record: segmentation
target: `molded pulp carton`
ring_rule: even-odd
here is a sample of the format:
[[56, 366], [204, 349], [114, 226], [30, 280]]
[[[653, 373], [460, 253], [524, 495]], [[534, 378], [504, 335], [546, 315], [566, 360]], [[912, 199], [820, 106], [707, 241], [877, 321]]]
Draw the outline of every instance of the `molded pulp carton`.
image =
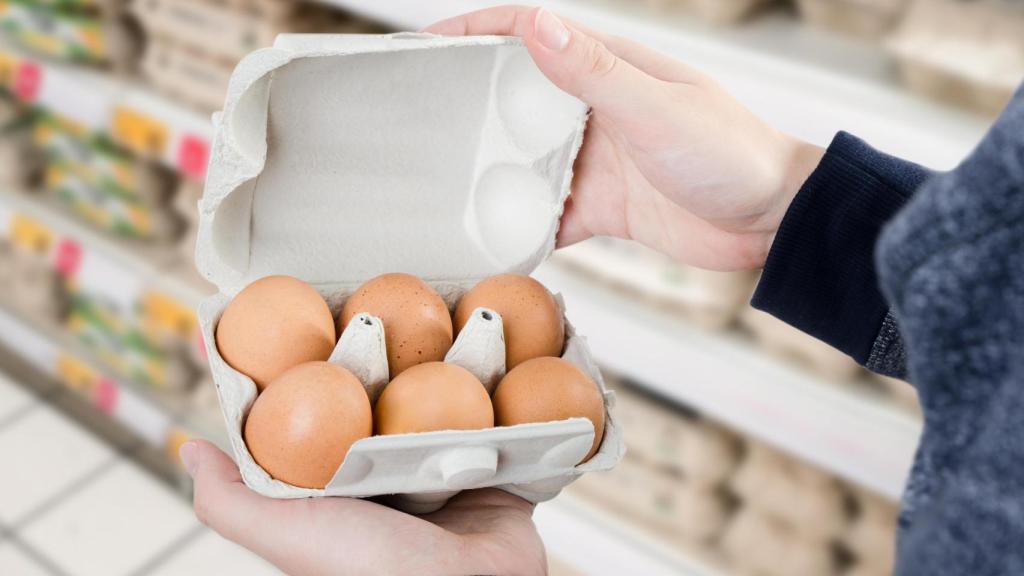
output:
[[[587, 418], [472, 431], [449, 431], [365, 438], [354, 444], [332, 481], [322, 490], [298, 488], [273, 479], [253, 461], [242, 438], [243, 421], [257, 394], [253, 382], [224, 363], [214, 341], [214, 328], [229, 299], [253, 280], [272, 274], [287, 274], [306, 280], [323, 294], [334, 313], [362, 282], [384, 272], [405, 272], [424, 278], [453, 308], [461, 294], [483, 278], [503, 272], [529, 273], [551, 253], [587, 117], [586, 105], [558, 90], [537, 70], [520, 40], [503, 37], [443, 38], [419, 33], [377, 36], [281, 35], [272, 47], [246, 56], [233, 73], [224, 110], [214, 116], [216, 134], [200, 214], [196, 256], [198, 269], [221, 290], [199, 306], [200, 321], [232, 446], [245, 483], [260, 494], [279, 498], [396, 495], [394, 505], [417, 513], [436, 509], [461, 489], [497, 486], [535, 502], [549, 499], [584, 472], [611, 469], [623, 455], [622, 437], [608, 409], [612, 402], [586, 345], [567, 322], [564, 357], [586, 371], [604, 392], [607, 416], [602, 447], [590, 461], [577, 465], [591, 447], [594, 431]], [[445, 358], [474, 372], [491, 392], [505, 371], [501, 317], [492, 311], [478, 309]], [[372, 401], [389, 379], [380, 319], [362, 314], [342, 334], [331, 360], [348, 368], [362, 380]]]

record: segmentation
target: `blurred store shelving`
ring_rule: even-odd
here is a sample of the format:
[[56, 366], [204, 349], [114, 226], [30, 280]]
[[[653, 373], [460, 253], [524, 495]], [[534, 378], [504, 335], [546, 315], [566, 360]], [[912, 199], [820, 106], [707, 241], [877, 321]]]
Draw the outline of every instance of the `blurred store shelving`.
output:
[[[236, 61], [283, 31], [378, 32], [420, 28], [438, 19], [497, 3], [489, 0], [396, 1], [158, 0], [11, 1], [0, 3], [0, 277], [0, 367], [31, 387], [60, 389], [78, 418], [116, 445], [128, 436], [144, 447], [134, 457], [187, 495], [188, 485], [176, 462], [176, 447], [192, 435], [220, 439], [222, 426], [196, 327], [195, 305], [212, 288], [200, 280], [191, 263], [199, 196], [210, 149], [210, 114], [219, 107]], [[843, 356], [747, 307], [756, 276], [699, 272], [628, 243], [597, 238], [555, 255], [536, 275], [564, 295], [570, 315], [615, 383], [631, 455], [612, 473], [588, 476], [536, 513], [558, 573], [884, 575], [891, 560], [895, 508], [921, 426], [913, 391], [904, 383], [869, 376]], [[935, 0], [801, 0], [795, 3], [764, 0], [555, 0], [546, 7], [593, 27], [641, 41], [709, 73], [746, 104], [784, 131], [824, 145], [838, 129], [849, 129], [878, 147], [937, 168], [948, 168], [969, 151], [1024, 72], [1024, 10], [1010, 2]]]

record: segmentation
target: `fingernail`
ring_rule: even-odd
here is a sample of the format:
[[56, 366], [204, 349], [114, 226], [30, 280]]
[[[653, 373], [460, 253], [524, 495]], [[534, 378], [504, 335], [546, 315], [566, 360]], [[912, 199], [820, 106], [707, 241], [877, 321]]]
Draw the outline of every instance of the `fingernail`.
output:
[[194, 441], [190, 441], [183, 444], [179, 449], [179, 456], [187, 471], [190, 476], [194, 478], [198, 464], [198, 449], [196, 444]]
[[557, 17], [546, 10], [539, 9], [535, 22], [535, 33], [539, 42], [545, 47], [553, 51], [561, 51], [568, 45], [570, 37], [570, 32], [562, 22]]

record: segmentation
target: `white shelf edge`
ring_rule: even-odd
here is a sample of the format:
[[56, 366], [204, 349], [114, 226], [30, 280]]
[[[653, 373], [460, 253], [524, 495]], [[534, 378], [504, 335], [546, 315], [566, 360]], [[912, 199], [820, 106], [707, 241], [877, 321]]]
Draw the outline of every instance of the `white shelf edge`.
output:
[[[895, 85], [844, 76], [841, 69], [831, 70], [822, 65], [799, 61], [738, 43], [707, 30], [679, 30], [669, 18], [663, 21], [590, 0], [549, 0], [544, 7], [602, 31], [630, 38], [679, 59], [711, 75], [733, 95], [776, 127], [797, 137], [821, 145], [826, 145], [838, 130], [848, 130], [887, 152], [939, 169], [950, 169], [973, 148], [989, 124], [984, 118], [916, 96]], [[505, 3], [499, 0], [393, 0], [373, 4], [359, 0], [319, 0], [328, 4], [409, 29], [419, 29], [446, 17]], [[772, 31], [781, 38], [797, 31], [798, 22]]]
[[726, 576], [721, 572], [669, 545], [659, 542], [652, 536], [630, 526], [626, 521], [596, 507], [575, 496], [564, 492], [553, 500], [539, 504], [534, 513], [535, 523], [548, 551], [585, 574], [596, 576], [618, 576], [624, 574], [642, 574], [646, 576]]
[[701, 330], [658, 312], [637, 301], [549, 262], [542, 265], [534, 275], [551, 289], [564, 295], [568, 317], [586, 338], [599, 364], [633, 379], [658, 394], [702, 412], [754, 438], [758, 438], [858, 484], [897, 500], [901, 496], [921, 430], [921, 422], [896, 408], [842, 385], [830, 384], [766, 356], [734, 338]]

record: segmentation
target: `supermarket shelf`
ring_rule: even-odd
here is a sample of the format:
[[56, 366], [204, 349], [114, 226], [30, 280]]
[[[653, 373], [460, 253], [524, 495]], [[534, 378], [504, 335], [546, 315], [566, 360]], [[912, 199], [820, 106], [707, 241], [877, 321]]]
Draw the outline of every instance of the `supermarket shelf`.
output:
[[4, 308], [0, 307], [0, 344], [46, 375], [52, 377], [89, 401], [94, 407], [136, 434], [148, 444], [157, 448], [167, 447], [180, 433], [210, 438], [223, 445], [223, 433], [216, 418], [211, 416], [203, 419], [188, 414], [189, 410], [183, 398], [161, 397], [152, 391], [144, 390], [133, 384], [109, 377], [105, 372], [96, 368], [89, 355], [74, 342], [54, 330], [33, 325]]
[[[881, 48], [811, 30], [791, 18], [766, 18], [730, 31], [714, 28], [677, 18], [656, 18], [626, 9], [624, 0], [618, 7], [593, 0], [551, 0], [544, 3], [547, 8], [598, 29], [638, 41], [677, 58], [713, 76], [737, 98], [781, 130], [817, 144], [827, 144], [838, 130], [850, 130], [882, 150], [940, 169], [951, 168], [970, 151], [983, 134], [988, 122], [983, 118], [911, 95], [893, 82], [888, 58]], [[430, 2], [407, 0], [371, 3], [358, 0], [320, 0], [407, 29], [419, 29], [435, 21], [475, 9], [506, 3], [498, 0], [441, 0]]]
[[93, 230], [66, 213], [61, 206], [41, 195], [0, 190], [0, 236], [6, 230], [12, 218], [22, 215], [31, 219], [55, 235], [55, 247], [68, 242], [80, 254], [75, 277], [82, 287], [102, 293], [127, 308], [133, 305], [145, 290], [155, 289], [172, 297], [188, 308], [195, 310], [203, 296], [216, 291], [203, 281], [190, 263], [175, 262], [175, 256], [158, 247], [136, 242], [115, 240]]
[[55, 62], [20, 49], [7, 42], [0, 41], [0, 76], [4, 85], [21, 101], [46, 108], [53, 113], [93, 131], [104, 134], [117, 143], [145, 157], [153, 159], [188, 177], [200, 180], [204, 177], [212, 140], [212, 123], [208, 118], [130, 81], [102, 72]]
[[595, 576], [616, 576], [624, 574], [642, 574], [649, 576], [726, 576], [721, 572], [698, 560], [686, 557], [682, 552], [630, 526], [624, 520], [583, 501], [579, 498], [563, 492], [554, 500], [540, 504], [534, 514], [535, 523], [548, 551], [567, 562], [582, 573]]
[[696, 409], [732, 427], [818, 465], [838, 475], [895, 499], [901, 495], [921, 429], [919, 420], [847, 385], [829, 384], [764, 355], [738, 339], [692, 327], [610, 288], [604, 288], [552, 262], [547, 262], [534, 275], [554, 291], [564, 294], [568, 316], [580, 333], [585, 335], [599, 364], [628, 377], [664, 397]]

